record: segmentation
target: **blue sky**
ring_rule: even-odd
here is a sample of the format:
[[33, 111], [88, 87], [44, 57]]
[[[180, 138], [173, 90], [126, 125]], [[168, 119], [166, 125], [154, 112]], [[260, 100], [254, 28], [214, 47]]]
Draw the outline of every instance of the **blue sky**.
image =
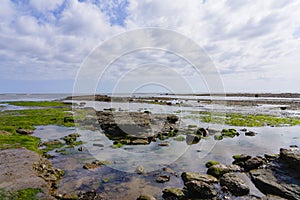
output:
[[[128, 31], [150, 27], [155, 27], [175, 31], [194, 41], [204, 50], [218, 71], [219, 76], [223, 83], [225, 92], [300, 92], [299, 84], [300, 64], [300, 2], [296, 0], [279, 1], [275, 0], [247, 0], [243, 1], [227, 0], [191, 0], [187, 1], [175, 0], [167, 0], [163, 1], [155, 0], [114, 0], [110, 1], [100, 0], [53, 0], [49, 1], [33, 0], [2, 0], [0, 10], [0, 93], [39, 93], [72, 92], [74, 83], [78, 72], [86, 59], [99, 45], [119, 34], [124, 34]], [[101, 91], [110, 92], [124, 72], [132, 70], [131, 66], [136, 66], [140, 57], [146, 63], [151, 63], [155, 61], [173, 69], [190, 81], [196, 92], [204, 92], [203, 81], [186, 68], [181, 66], [181, 61], [167, 54], [152, 54], [140, 52], [127, 59], [121, 59], [111, 70], [101, 82]], [[138, 37], [131, 39], [132, 43], [140, 41]]]

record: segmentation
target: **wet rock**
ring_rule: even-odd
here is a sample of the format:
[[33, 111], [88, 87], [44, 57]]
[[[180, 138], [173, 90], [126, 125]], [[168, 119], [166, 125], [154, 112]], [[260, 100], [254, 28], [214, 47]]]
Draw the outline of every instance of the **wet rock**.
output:
[[226, 173], [220, 178], [220, 182], [221, 186], [226, 186], [231, 193], [236, 196], [242, 196], [248, 194], [250, 190], [249, 188], [242, 179], [239, 178], [238, 175], [237, 175], [233, 173]]
[[229, 170], [226, 165], [220, 164], [216, 164], [218, 165], [214, 165], [209, 168], [208, 167], [207, 174], [208, 174], [218, 178], [219, 177], [223, 175], [224, 174], [229, 172]]
[[184, 193], [183, 189], [179, 188], [167, 188], [163, 190], [163, 198], [166, 199], [172, 199], [170, 198], [179, 199], [183, 199], [185, 197], [185, 193]]
[[245, 132], [248, 130], [246, 128], [242, 128], [241, 130], [240, 128], [240, 131]]
[[78, 148], [78, 151], [83, 151], [84, 150], [84, 146], [83, 148], [82, 146]]
[[188, 191], [189, 196], [193, 198], [195, 198], [210, 199], [216, 196], [217, 194], [216, 190], [210, 185], [204, 182], [200, 181], [192, 181], [185, 183], [185, 185]]
[[197, 135], [193, 134], [190, 134], [186, 136], [186, 143], [189, 145], [196, 144], [200, 141], [201, 137]]
[[156, 181], [157, 183], [161, 183], [168, 182], [170, 180], [170, 176], [166, 175], [162, 175], [158, 177], [157, 176]]
[[75, 194], [64, 194], [64, 196], [63, 194], [61, 198], [60, 196], [60, 199], [65, 200], [73, 200], [78, 199], [78, 196]]
[[167, 116], [167, 121], [172, 124], [175, 124], [179, 119], [179, 117], [175, 115], [171, 115]]
[[105, 147], [103, 146], [105, 145], [101, 144], [94, 143], [93, 146], [98, 147]]
[[204, 128], [199, 128], [198, 130], [197, 128], [196, 135], [199, 135], [204, 137], [207, 137], [209, 134], [208, 130]]
[[108, 161], [100, 161], [96, 160], [91, 163], [85, 163], [83, 167], [85, 169], [89, 169], [87, 170], [94, 169], [95, 169], [101, 166], [106, 164], [110, 164], [110, 162]]
[[156, 200], [156, 198], [150, 195], [143, 194], [141, 195], [136, 199], [139, 200]]
[[255, 157], [251, 158], [245, 161], [244, 166], [243, 166], [246, 171], [252, 170], [253, 169], [257, 169], [266, 163], [265, 159], [261, 157]]
[[292, 168], [300, 172], [300, 149], [298, 148], [293, 148], [287, 149], [281, 148], [280, 151], [280, 159], [285, 162]]
[[266, 194], [270, 194], [293, 200], [300, 199], [300, 191], [299, 180], [296, 179], [296, 180], [283, 174], [278, 175], [275, 171], [273, 171], [270, 169], [257, 169], [255, 170], [251, 170], [250, 173], [251, 178], [256, 187], [261, 191]]
[[245, 161], [250, 160], [248, 159], [253, 158], [249, 155], [243, 154], [237, 154], [233, 156], [234, 162], [233, 160], [233, 164], [240, 165], [238, 166], [244, 167]]
[[232, 137], [232, 138], [236, 136], [239, 136], [239, 133], [235, 130], [237, 129], [223, 129], [221, 133], [223, 137]]
[[206, 162], [205, 166], [208, 168], [214, 165], [219, 164], [219, 162], [213, 160], [209, 160], [211, 161]]
[[18, 133], [22, 135], [28, 135], [33, 134], [34, 131], [32, 130], [19, 128], [15, 131]]
[[161, 146], [169, 146], [171, 144], [169, 142], [165, 141], [166, 142], [162, 142], [157, 145]]
[[257, 134], [255, 132], [251, 131], [247, 131], [246, 133], [245, 131], [245, 136], [255, 136]]
[[273, 161], [277, 159], [278, 157], [279, 159], [279, 154], [264, 154], [264, 157], [269, 161]]
[[218, 181], [215, 177], [210, 175], [197, 173], [193, 172], [183, 172], [181, 175], [182, 180], [186, 183], [186, 182], [193, 181], [193, 180], [200, 181], [211, 184], [212, 183], [217, 183]]
[[131, 141], [131, 144], [136, 145], [145, 145], [149, 144], [149, 141], [145, 139], [138, 139]]

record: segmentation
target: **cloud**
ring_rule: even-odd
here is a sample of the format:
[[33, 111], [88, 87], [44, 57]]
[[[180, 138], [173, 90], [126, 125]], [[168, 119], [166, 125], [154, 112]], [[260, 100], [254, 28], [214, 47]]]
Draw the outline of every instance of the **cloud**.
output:
[[[296, 68], [300, 63], [298, 56], [300, 52], [299, 42], [300, 2], [296, 0], [284, 1], [271, 0], [265, 1], [256, 0], [238, 1], [231, 0], [217, 1], [209, 0], [205, 1], [193, 0], [188, 1], [170, 0], [161, 1], [157, 0], [148, 1], [132, 0], [125, 1], [119, 0], [108, 1], [100, 0], [61, 0], [41, 1], [37, 0], [19, 1], [2, 0], [0, 10], [0, 79], [49, 80], [74, 79], [77, 71], [88, 54], [102, 42], [115, 35], [139, 28], [156, 27], [173, 30], [193, 40], [203, 48], [211, 59], [228, 85], [235, 85], [227, 82], [238, 76], [253, 81], [258, 77], [265, 80], [271, 81], [273, 76], [280, 80], [295, 81]], [[172, 65], [174, 69], [187, 76], [192, 76], [192, 70], [179, 59], [165, 52], [138, 53], [129, 57], [125, 57], [112, 69], [112, 73], [108, 73], [108, 79], [117, 79], [119, 75], [131, 69], [129, 65], [139, 64], [155, 60], [159, 64], [167, 64]], [[133, 41], [128, 42], [128, 48], [144, 41], [137, 36]], [[115, 44], [108, 52], [121, 47]], [[160, 44], [158, 40], [148, 45]], [[178, 41], [171, 43], [177, 45]], [[280, 73], [283, 69], [284, 73]]]

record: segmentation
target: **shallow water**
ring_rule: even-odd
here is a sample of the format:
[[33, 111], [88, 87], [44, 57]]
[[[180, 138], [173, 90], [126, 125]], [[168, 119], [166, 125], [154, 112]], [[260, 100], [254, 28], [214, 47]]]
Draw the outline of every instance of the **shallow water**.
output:
[[[300, 126], [294, 126], [292, 127], [264, 127], [250, 128], [248, 129], [259, 133], [253, 137], [245, 136], [242, 131], [240, 136], [233, 138], [226, 138], [220, 141], [215, 141], [212, 136], [207, 139], [203, 139], [197, 144], [191, 145], [187, 145], [185, 141], [179, 142], [169, 138], [170, 143], [170, 147], [161, 147], [157, 145], [159, 142], [153, 142], [149, 145], [129, 146], [125, 145], [119, 149], [110, 148], [112, 141], [108, 140], [105, 135], [95, 131], [84, 130], [79, 133], [83, 135], [79, 139], [85, 142], [83, 152], [78, 152], [77, 147], [66, 150], [70, 153], [63, 155], [53, 152], [51, 153], [57, 156], [51, 159], [55, 167], [62, 168], [66, 173], [59, 186], [59, 193], [75, 193], [81, 191], [94, 190], [107, 193], [111, 199], [135, 199], [142, 193], [154, 194], [160, 200], [163, 188], [168, 187], [183, 187], [182, 178], [171, 175], [171, 180], [163, 184], [154, 182], [156, 176], [168, 173], [162, 171], [162, 167], [169, 167], [175, 171], [180, 175], [184, 171], [190, 171], [206, 173], [205, 163], [209, 160], [216, 160], [225, 164], [230, 164], [233, 160], [231, 155], [243, 153], [251, 155], [262, 155], [267, 152], [273, 154], [279, 152], [279, 148], [294, 145], [300, 146]], [[49, 125], [37, 127], [34, 135], [39, 137], [44, 141], [60, 138], [76, 131], [76, 129]], [[94, 170], [88, 170], [82, 168], [86, 162], [90, 162], [96, 159], [110, 161], [109, 165], [100, 167]], [[143, 175], [139, 175], [134, 172], [136, 167], [140, 165], [144, 166], [147, 174]], [[95, 146], [92, 144], [103, 144], [104, 147]], [[254, 188], [253, 193], [258, 192]]]

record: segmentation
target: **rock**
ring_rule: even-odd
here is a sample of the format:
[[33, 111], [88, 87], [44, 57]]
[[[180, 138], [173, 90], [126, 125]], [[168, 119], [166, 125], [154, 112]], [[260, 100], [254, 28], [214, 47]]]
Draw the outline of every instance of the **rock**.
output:
[[209, 160], [211, 161], [206, 162], [205, 166], [208, 168], [214, 165], [219, 164], [219, 162], [213, 160]]
[[235, 130], [237, 129], [223, 129], [221, 133], [223, 137], [232, 137], [232, 138], [236, 136], [239, 136], [239, 133]]
[[166, 175], [162, 175], [158, 177], [157, 176], [156, 181], [157, 183], [161, 183], [168, 182], [170, 180], [170, 176]]
[[34, 131], [32, 130], [19, 128], [15, 131], [18, 133], [22, 135], [29, 135], [34, 133]]
[[264, 157], [269, 161], [273, 161], [277, 159], [278, 157], [279, 159], [279, 154], [264, 154]]
[[111, 198], [108, 198], [106, 194], [102, 193], [97, 193], [93, 191], [89, 191], [84, 193], [79, 193], [78, 198], [80, 200], [108, 200]]
[[221, 186], [226, 186], [231, 193], [236, 196], [242, 196], [248, 194], [250, 190], [249, 188], [242, 179], [239, 178], [238, 175], [237, 175], [233, 173], [226, 173], [220, 178], [220, 182]]
[[[25, 189], [29, 188], [40, 188], [44, 196], [44, 197], [40, 199], [51, 199], [49, 192], [50, 186], [49, 182], [38, 176], [40, 172], [36, 171], [33, 167], [34, 163], [39, 163], [42, 158], [37, 152], [31, 151], [25, 148], [18, 148], [16, 149], [11, 149], [1, 150], [0, 153], [0, 199], [6, 197], [1, 196], [2, 192], [9, 191], [16, 191]], [[45, 168], [47, 167], [45, 164]]]
[[41, 144], [47, 146], [62, 145], [62, 142], [60, 140], [56, 139], [55, 140], [44, 142]]
[[234, 162], [233, 160], [233, 164], [240, 165], [238, 166], [244, 167], [244, 165], [245, 161], [250, 160], [248, 159], [253, 158], [249, 155], [243, 154], [237, 154], [233, 156]]
[[211, 184], [212, 183], [217, 183], [218, 181], [215, 177], [210, 175], [197, 173], [193, 172], [183, 172], [181, 175], [181, 177], [184, 182], [184, 183], [195, 180], [198, 181], [200, 181]]
[[216, 190], [210, 185], [204, 182], [200, 181], [194, 181], [196, 180], [188, 182], [185, 185], [187, 188], [189, 196], [193, 198], [199, 198], [210, 199], [216, 196], [217, 194]]
[[61, 198], [61, 199], [66, 200], [71, 200], [78, 199], [78, 196], [74, 194], [64, 194]]
[[190, 134], [186, 136], [186, 142], [188, 145], [197, 144], [199, 142], [201, 138], [197, 135], [193, 134]]
[[241, 172], [241, 167], [237, 165], [233, 164], [229, 164], [231, 165], [227, 165], [227, 167], [230, 173], [231, 172]]
[[161, 146], [169, 146], [171, 144], [169, 142], [165, 141], [166, 142], [162, 142], [157, 145]]
[[300, 172], [300, 149], [298, 148], [293, 148], [287, 149], [281, 148], [280, 151], [280, 159], [285, 162], [292, 168], [299, 172]]
[[106, 164], [110, 164], [110, 162], [108, 161], [100, 161], [96, 160], [91, 163], [85, 163], [83, 167], [85, 169], [89, 169], [89, 170], [91, 169], [95, 169], [101, 166]]
[[219, 177], [223, 175], [224, 174], [229, 172], [229, 170], [227, 166], [222, 164], [216, 164], [218, 165], [214, 165], [208, 168], [207, 173], [208, 174], [218, 178]]
[[277, 174], [276, 171], [272, 171], [271, 169], [257, 169], [255, 170], [251, 170], [250, 173], [251, 178], [256, 187], [265, 194], [270, 194], [293, 200], [300, 199], [300, 187], [299, 180], [297, 179], [293, 179], [284, 174]]
[[84, 147], [80, 146], [82, 147], [78, 147], [78, 151], [83, 151], [84, 149]]
[[149, 141], [145, 139], [138, 139], [131, 141], [131, 144], [136, 145], [145, 145], [149, 144]]
[[93, 146], [98, 147], [105, 147], [103, 146], [105, 145], [101, 144], [94, 143]]
[[3, 130], [0, 130], [0, 135], [11, 135], [11, 133]]
[[171, 169], [172, 168], [164, 167], [163, 170], [164, 171], [173, 175], [177, 177], [178, 177], [178, 173]]
[[245, 132], [248, 130], [246, 128], [242, 128], [241, 130], [240, 128], [240, 131]]
[[167, 188], [163, 190], [163, 198], [166, 199], [172, 198], [181, 199], [185, 197], [185, 195], [182, 189], [180, 188]]
[[137, 174], [145, 174], [145, 170], [143, 166], [137, 166], [135, 171], [136, 171]]
[[156, 200], [156, 198], [154, 198], [154, 197], [150, 195], [143, 194], [141, 195], [136, 199], [139, 200]]
[[245, 161], [244, 166], [243, 166], [246, 171], [249, 171], [253, 169], [257, 169], [262, 166], [262, 165], [266, 163], [264, 159], [260, 157], [255, 157], [251, 158]]
[[245, 136], [255, 136], [257, 134], [255, 132], [251, 131], [247, 131], [246, 133], [245, 131]]
[[209, 135], [209, 134], [208, 130], [203, 128], [199, 128], [198, 130], [197, 128], [196, 135], [199, 135], [205, 137]]
[[179, 119], [179, 117], [175, 115], [171, 115], [167, 116], [167, 121], [172, 124], [175, 124]]

